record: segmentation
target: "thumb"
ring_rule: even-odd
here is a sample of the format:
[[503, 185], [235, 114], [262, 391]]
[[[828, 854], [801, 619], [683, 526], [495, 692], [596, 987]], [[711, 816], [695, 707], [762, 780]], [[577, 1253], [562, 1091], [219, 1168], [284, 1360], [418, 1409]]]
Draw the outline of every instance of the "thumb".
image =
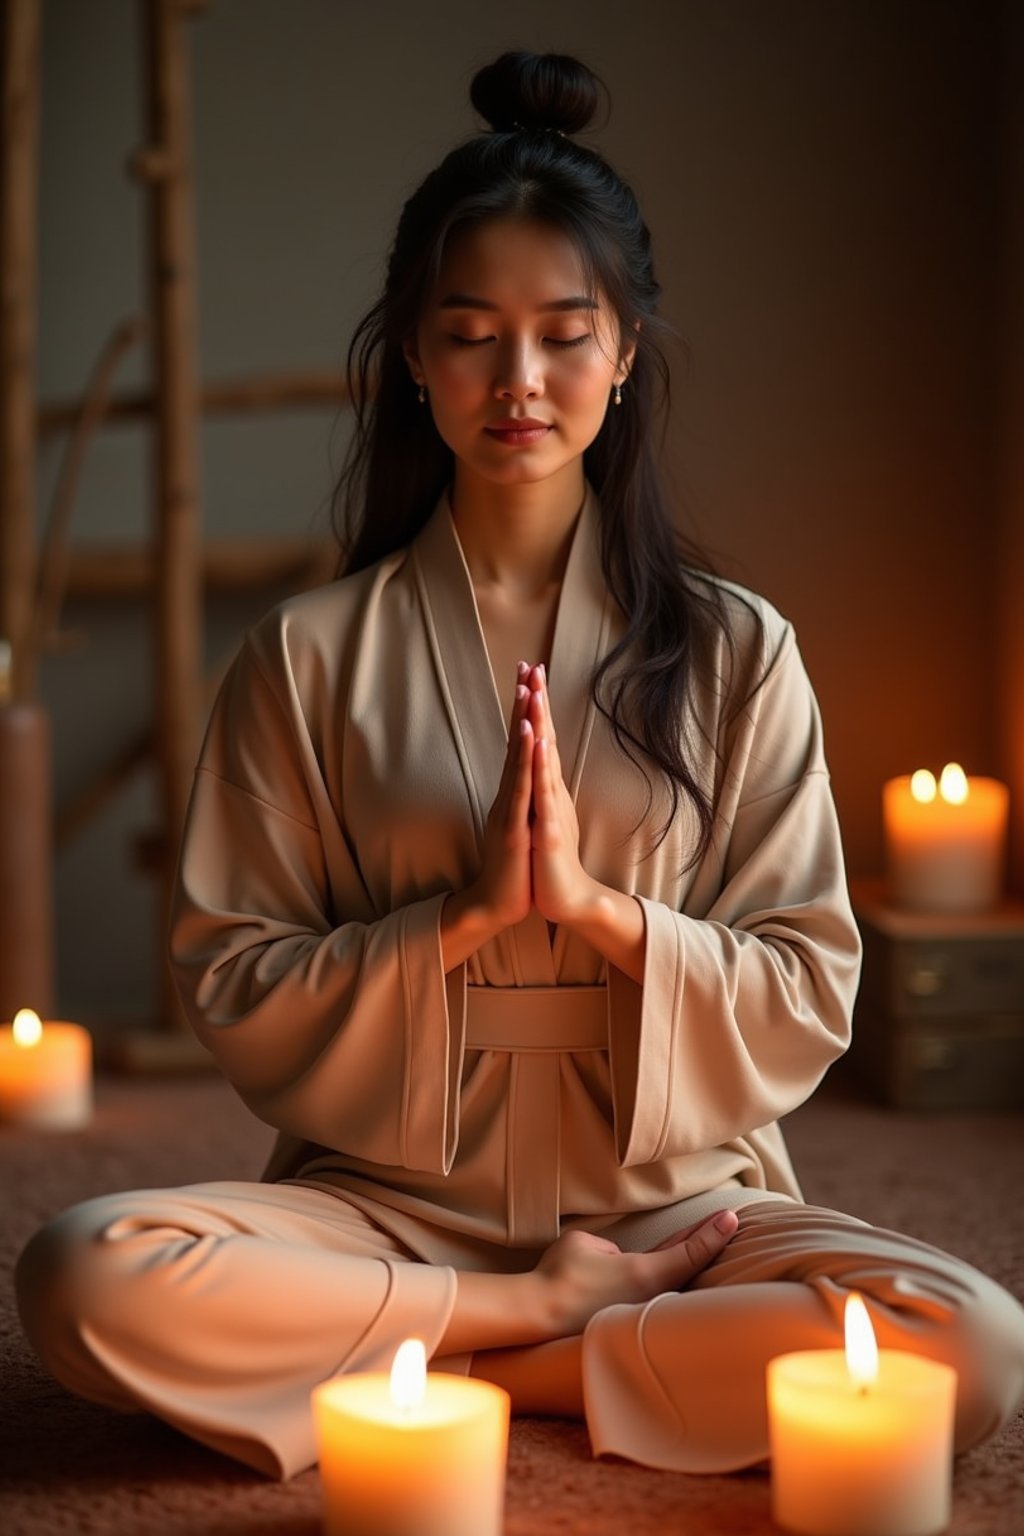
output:
[[682, 1286], [715, 1259], [727, 1245], [738, 1228], [738, 1218], [733, 1210], [722, 1210], [696, 1226], [677, 1235], [650, 1252], [666, 1289]]
[[738, 1225], [738, 1219], [731, 1209], [722, 1209], [667, 1237], [649, 1251], [656, 1252], [670, 1248], [692, 1237], [704, 1227], [713, 1227], [720, 1219], [724, 1219], [724, 1225], [719, 1229], [724, 1236], [732, 1236]]

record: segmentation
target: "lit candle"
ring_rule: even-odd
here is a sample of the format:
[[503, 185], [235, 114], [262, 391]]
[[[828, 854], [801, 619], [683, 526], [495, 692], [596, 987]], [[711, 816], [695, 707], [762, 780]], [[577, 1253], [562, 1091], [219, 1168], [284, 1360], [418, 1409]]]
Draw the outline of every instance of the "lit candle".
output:
[[1008, 811], [1007, 786], [990, 778], [967, 777], [958, 764], [947, 764], [938, 783], [927, 769], [887, 781], [884, 787], [883, 802], [889, 882], [892, 898], [900, 906], [931, 911], [979, 911], [996, 905], [1001, 894]]
[[89, 1122], [92, 1114], [92, 1041], [87, 1029], [72, 1023], [47, 1021], [44, 1026], [32, 1010], [21, 1009], [11, 1025], [0, 1026], [0, 1121], [48, 1129], [75, 1129]]
[[946, 1529], [951, 1516], [953, 1427], [957, 1377], [953, 1368], [901, 1350], [879, 1350], [862, 1298], [851, 1294], [846, 1305], [846, 1349], [807, 1351], [778, 1356], [767, 1364], [767, 1382], [772, 1468], [772, 1514], [777, 1525], [803, 1536], [928, 1536]]
[[510, 1400], [507, 1393], [492, 1384], [455, 1375], [426, 1372], [425, 1348], [420, 1340], [408, 1340], [398, 1349], [391, 1373], [365, 1373], [335, 1377], [313, 1389], [312, 1404], [323, 1491], [325, 1528], [329, 1536], [499, 1536], [503, 1528], [503, 1505]]

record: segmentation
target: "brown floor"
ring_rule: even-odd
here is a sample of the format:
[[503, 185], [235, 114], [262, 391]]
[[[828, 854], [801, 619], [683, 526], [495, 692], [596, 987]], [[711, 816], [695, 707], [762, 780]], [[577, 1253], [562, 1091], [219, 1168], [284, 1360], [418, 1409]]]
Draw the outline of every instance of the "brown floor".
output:
[[[0, 1528], [6, 1536], [47, 1536], [115, 1530], [122, 1536], [248, 1536], [319, 1536], [321, 1483], [315, 1467], [284, 1484], [271, 1483], [146, 1416], [122, 1416], [73, 1397], [43, 1374], [20, 1333], [8, 1279], [15, 1255], [33, 1229], [61, 1207], [100, 1192], [210, 1179], [256, 1177], [272, 1133], [254, 1120], [218, 1078], [156, 1082], [99, 1081], [95, 1123], [85, 1132], [57, 1136], [0, 1129], [0, 1219], [2, 1403], [0, 1407]], [[859, 1100], [841, 1083], [829, 1083], [785, 1124], [807, 1197], [954, 1250], [1024, 1298], [1024, 1205], [1018, 1192], [1024, 1165], [1024, 1117], [1010, 1114], [902, 1115]], [[670, 1536], [757, 1536], [771, 1532], [768, 1477], [762, 1472], [706, 1479], [660, 1473], [621, 1462], [594, 1462], [582, 1425], [533, 1419], [514, 1422], [510, 1448], [506, 1536]], [[957, 1460], [953, 1536], [1021, 1536], [1024, 1531], [1024, 1413], [995, 1441]]]

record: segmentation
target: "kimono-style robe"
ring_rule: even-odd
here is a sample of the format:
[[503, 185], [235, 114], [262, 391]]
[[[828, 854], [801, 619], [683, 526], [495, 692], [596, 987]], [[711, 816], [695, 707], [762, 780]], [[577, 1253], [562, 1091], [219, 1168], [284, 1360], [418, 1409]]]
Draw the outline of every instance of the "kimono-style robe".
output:
[[[723, 584], [736, 629], [736, 658], [719, 644], [680, 731], [717, 810], [710, 852], [686, 873], [696, 827], [683, 802], [661, 847], [645, 858], [668, 803], [664, 789], [638, 835], [646, 785], [588, 699], [590, 674], [624, 628], [600, 574], [597, 501], [587, 492], [563, 582], [548, 675], [560, 756], [578, 812], [583, 866], [598, 880], [637, 896], [646, 919], [646, 970], [639, 986], [576, 937], [533, 914], [444, 975], [439, 928], [445, 896], [477, 876], [481, 833], [500, 778], [507, 732], [447, 497], [408, 550], [280, 607], [250, 633], [215, 705], [186, 826], [172, 938], [175, 972], [195, 1026], [244, 1100], [281, 1133], [261, 1181], [221, 1181], [103, 1195], [63, 1211], [28, 1243], [14, 1274], [22, 1322], [46, 1366], [71, 1389], [110, 1406], [153, 1410], [190, 1435], [273, 1476], [288, 1477], [317, 1459], [309, 1394], [327, 1375], [387, 1368], [400, 1341], [415, 1332], [445, 1369], [470, 1370], [471, 1357], [441, 1354], [464, 1270], [526, 1270], [566, 1224], [604, 1231], [622, 1248], [649, 1248], [723, 1206], [740, 1207], [740, 1225], [723, 1252], [680, 1290], [598, 1309], [558, 1368], [578, 1373], [592, 1449], [690, 1473], [757, 1465], [769, 1454], [764, 1370], [779, 1350], [835, 1347], [849, 1289], [866, 1295], [880, 1347], [924, 1352], [957, 1370], [957, 1447], [972, 1445], [1007, 1421], [1024, 1394], [1024, 1309], [994, 1282], [922, 1242], [802, 1203], [775, 1119], [805, 1098], [846, 1042], [859, 959], [815, 704], [789, 626], [768, 604]], [[550, 1378], [552, 1351], [524, 1348], [516, 1370]]]
[[198, 768], [183, 847], [171, 946], [176, 979], [194, 1027], [247, 1105], [280, 1133], [262, 1178], [323, 1181], [432, 1262], [456, 1263], [482, 1241], [518, 1250], [543, 1248], [569, 1224], [596, 1230], [622, 1214], [659, 1210], [704, 1190], [735, 1184], [801, 1197], [776, 1119], [805, 1100], [847, 1043], [861, 950], [848, 899], [818, 709], [790, 626], [767, 601], [719, 582], [736, 630], [735, 657], [721, 639], [679, 730], [715, 806], [714, 842], [689, 871], [697, 821], [684, 796], [662, 845], [648, 852], [669, 808], [667, 787], [650, 764], [655, 803], [638, 833], [648, 788], [590, 698], [591, 673], [626, 628], [600, 569], [598, 498], [588, 485], [564, 577], [547, 676], [560, 756], [579, 819], [581, 863], [593, 878], [639, 899], [647, 926], [644, 980], [640, 986], [569, 930], [549, 927], [536, 910], [445, 975], [438, 930], [445, 898], [478, 874], [482, 831], [500, 779], [508, 734], [447, 493], [412, 544], [362, 571], [283, 603], [250, 631], [217, 699]]

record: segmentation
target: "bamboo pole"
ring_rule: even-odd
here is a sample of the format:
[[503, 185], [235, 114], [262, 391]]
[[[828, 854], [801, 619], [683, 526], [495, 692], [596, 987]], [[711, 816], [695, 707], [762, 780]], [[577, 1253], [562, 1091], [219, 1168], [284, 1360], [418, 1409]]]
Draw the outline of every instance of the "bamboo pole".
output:
[[0, 306], [0, 637], [11, 645], [10, 687], [14, 700], [32, 698], [30, 649], [36, 573], [34, 526], [37, 188], [38, 155], [40, 0], [3, 0], [2, 171], [0, 178], [0, 271], [2, 275], [2, 302]]
[[4, 947], [0, 972], [0, 1020], [26, 1005], [50, 1014], [53, 1002], [53, 871], [49, 717], [35, 696], [33, 613], [36, 567], [34, 520], [35, 428], [36, 279], [40, 0], [5, 0], [2, 13], [2, 102], [0, 124], [0, 520], [0, 941]]
[[38, 595], [33, 616], [31, 655], [36, 664], [43, 648], [55, 639], [63, 600], [67, 590], [71, 558], [70, 532], [72, 516], [89, 447], [104, 418], [114, 376], [122, 358], [143, 338], [146, 323], [138, 317], [118, 325], [103, 349], [88, 385], [64, 455], [39, 559]]
[[[135, 173], [150, 188], [150, 292], [157, 410], [154, 435], [159, 589], [155, 607], [156, 711], [164, 851], [161, 887], [161, 949], [167, 930], [177, 855], [198, 747], [202, 694], [202, 608], [200, 499], [198, 465], [198, 354], [192, 168], [189, 115], [189, 76], [186, 29], [188, 17], [197, 7], [174, 0], [143, 0], [142, 11], [149, 104], [149, 144], [134, 160]], [[175, 1030], [187, 1030], [164, 958], [161, 954], [165, 1021]]]
[[[338, 546], [333, 540], [286, 536], [206, 541], [202, 556], [202, 576], [204, 587], [210, 592], [230, 593], [247, 592], [285, 584], [290, 592], [308, 589], [332, 578], [338, 565]], [[152, 550], [146, 546], [93, 544], [70, 550], [65, 594], [78, 598], [144, 597], [153, 592], [158, 578], [157, 562]]]
[[[273, 412], [295, 408], [348, 403], [350, 397], [342, 374], [321, 369], [296, 372], [276, 372], [200, 385], [197, 405], [203, 415], [246, 414], [259, 411]], [[142, 389], [113, 395], [105, 407], [104, 422], [149, 421], [158, 409], [153, 391]], [[74, 427], [83, 409], [82, 400], [63, 400], [41, 405], [37, 425], [40, 438]]]

